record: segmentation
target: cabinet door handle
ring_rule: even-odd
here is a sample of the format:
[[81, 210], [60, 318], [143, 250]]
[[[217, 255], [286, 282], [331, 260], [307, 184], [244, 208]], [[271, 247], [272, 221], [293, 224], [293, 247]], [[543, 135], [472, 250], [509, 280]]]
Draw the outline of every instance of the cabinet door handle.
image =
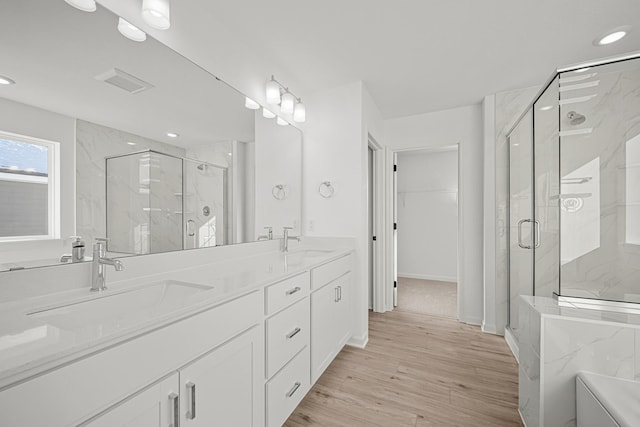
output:
[[180, 420], [179, 401], [179, 395], [176, 393], [171, 393], [168, 397], [172, 404], [173, 418], [173, 423], [169, 425], [171, 426], [169, 427], [179, 427]]
[[301, 289], [300, 287], [296, 287], [287, 291], [286, 290], [286, 295], [288, 296], [296, 293], [300, 291]]
[[190, 405], [190, 409], [187, 413], [187, 419], [193, 420], [196, 416], [196, 387], [194, 383], [190, 382], [189, 381], [186, 385], [187, 389], [187, 392], [190, 393], [191, 398]]
[[286, 336], [287, 339], [291, 339], [292, 338], [300, 332], [301, 332], [301, 328], [297, 327], [295, 329], [288, 334]]
[[334, 290], [335, 291], [334, 302], [339, 302], [338, 287], [335, 287]]
[[338, 286], [338, 299], [339, 297], [338, 301], [341, 301], [342, 299], [342, 287], [340, 286]]
[[299, 388], [301, 385], [301, 383], [300, 382], [296, 382], [290, 391], [286, 393], [286, 397], [289, 398], [293, 396]]

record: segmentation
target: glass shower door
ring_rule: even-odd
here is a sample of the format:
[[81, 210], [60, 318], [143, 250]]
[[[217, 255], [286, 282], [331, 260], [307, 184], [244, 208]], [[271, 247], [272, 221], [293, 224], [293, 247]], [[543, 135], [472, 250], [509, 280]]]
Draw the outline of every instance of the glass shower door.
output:
[[533, 145], [532, 113], [530, 109], [508, 137], [509, 151], [509, 286], [508, 322], [509, 327], [516, 338], [518, 338], [518, 296], [523, 295], [533, 295], [534, 240], [532, 231], [534, 231], [533, 212]]
[[184, 166], [185, 177], [183, 185], [184, 222], [183, 231], [184, 249], [201, 248], [227, 244], [227, 214], [226, 210], [227, 202], [227, 168], [220, 167], [213, 164], [184, 159]]

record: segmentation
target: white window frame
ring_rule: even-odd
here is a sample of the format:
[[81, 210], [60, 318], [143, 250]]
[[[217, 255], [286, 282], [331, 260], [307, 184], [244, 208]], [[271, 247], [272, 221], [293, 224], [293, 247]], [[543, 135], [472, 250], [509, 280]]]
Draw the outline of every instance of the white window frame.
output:
[[[2, 131], [0, 131], [0, 138], [24, 143], [34, 145], [45, 146], [48, 150], [48, 235], [16, 236], [0, 237], [0, 242], [11, 242], [60, 239], [61, 231], [61, 227], [60, 202], [61, 198], [60, 183], [60, 143], [53, 141]], [[37, 177], [30, 177], [12, 177], [14, 181], [25, 182], [38, 182]]]

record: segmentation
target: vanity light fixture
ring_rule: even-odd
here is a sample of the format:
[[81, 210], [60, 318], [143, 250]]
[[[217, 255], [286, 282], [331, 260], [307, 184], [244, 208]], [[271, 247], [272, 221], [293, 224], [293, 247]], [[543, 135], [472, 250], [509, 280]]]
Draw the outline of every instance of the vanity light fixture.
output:
[[280, 117], [277, 117], [276, 123], [280, 126], [288, 126], [289, 124], [288, 122]]
[[179, 137], [179, 134], [177, 133], [171, 132], [167, 132], [167, 134], [166, 135], [171, 138], [175, 138]]
[[620, 40], [624, 37], [630, 32], [631, 28], [630, 26], [622, 26], [609, 31], [594, 40], [593, 43], [594, 46], [603, 46], [611, 44], [616, 42]]
[[142, 15], [145, 22], [152, 27], [161, 30], [169, 29], [171, 24], [170, 19], [170, 0], [143, 0], [142, 7]]
[[293, 120], [298, 123], [302, 123], [306, 121], [306, 109], [304, 105], [300, 102], [299, 98], [295, 105], [293, 116]]
[[249, 97], [245, 97], [245, 107], [249, 109], [254, 110], [260, 109], [260, 105]]
[[282, 96], [281, 107], [281, 112], [285, 114], [292, 114], [294, 111], [295, 104], [296, 100], [294, 96], [290, 92], [286, 91]]
[[93, 0], [65, 0], [66, 3], [82, 11], [87, 12], [92, 12], [96, 11], [96, 2]]
[[130, 23], [121, 17], [119, 17], [118, 28], [119, 32], [124, 36], [129, 39], [136, 42], [142, 42], [146, 40], [146, 33], [141, 30]]
[[0, 75], [0, 85], [14, 85], [15, 83], [15, 81], [8, 77]]
[[[284, 114], [291, 115], [293, 114], [295, 122], [301, 123], [306, 121], [306, 110], [299, 97], [295, 96], [289, 89], [276, 80], [273, 74], [266, 85], [266, 97], [267, 103], [274, 105], [280, 105], [281, 111]], [[263, 116], [271, 119], [270, 113], [266, 113], [263, 109]]]
[[263, 117], [268, 119], [272, 119], [276, 117], [276, 114], [275, 114], [269, 110], [263, 107], [262, 113]]

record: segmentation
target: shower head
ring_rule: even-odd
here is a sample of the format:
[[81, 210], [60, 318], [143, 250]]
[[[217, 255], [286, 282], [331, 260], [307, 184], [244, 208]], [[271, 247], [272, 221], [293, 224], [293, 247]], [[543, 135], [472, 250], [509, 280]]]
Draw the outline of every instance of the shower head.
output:
[[567, 115], [567, 117], [569, 120], [570, 125], [575, 126], [575, 125], [579, 125], [585, 122], [587, 118], [583, 115], [574, 111], [570, 111]]

